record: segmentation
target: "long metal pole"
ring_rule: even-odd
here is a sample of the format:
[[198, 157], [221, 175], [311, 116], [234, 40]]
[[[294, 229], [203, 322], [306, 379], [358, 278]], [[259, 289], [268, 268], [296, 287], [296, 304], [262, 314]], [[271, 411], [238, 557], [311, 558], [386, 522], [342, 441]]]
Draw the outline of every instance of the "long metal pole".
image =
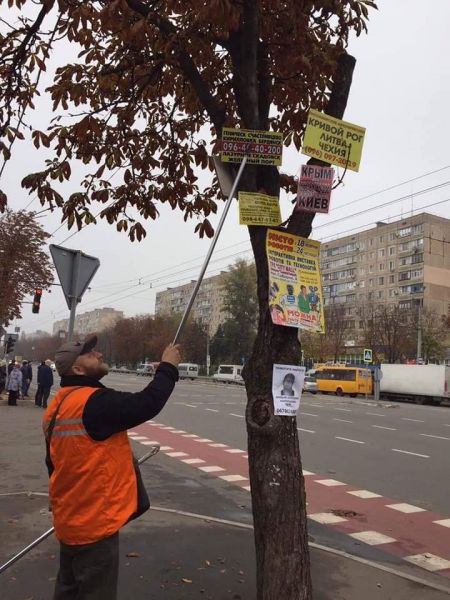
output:
[[67, 341], [71, 341], [73, 336], [74, 330], [75, 319], [76, 309], [78, 301], [76, 294], [77, 287], [81, 260], [81, 252], [77, 251], [74, 262], [71, 285], [71, 304], [69, 322]]
[[245, 156], [242, 161], [234, 182], [224, 209], [217, 227], [211, 244], [204, 262], [197, 281], [186, 308], [173, 341], [174, 345], [178, 342], [185, 326], [201, 284], [221, 231], [230, 207], [242, 174], [247, 161], [247, 156]]
[[[38, 545], [44, 540], [54, 533], [54, 527], [52, 527], [35, 540], [5, 563], [0, 566], [0, 574], [11, 566], [19, 560], [31, 550]], [[137, 461], [139, 465], [141, 464], [151, 457], [158, 453], [160, 449], [160, 445], [156, 444], [152, 448], [152, 450], [143, 456]]]

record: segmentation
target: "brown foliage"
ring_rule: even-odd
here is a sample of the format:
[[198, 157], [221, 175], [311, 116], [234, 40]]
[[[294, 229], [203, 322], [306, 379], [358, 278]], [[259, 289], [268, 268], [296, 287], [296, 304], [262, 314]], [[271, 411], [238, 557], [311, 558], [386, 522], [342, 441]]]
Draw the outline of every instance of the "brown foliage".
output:
[[47, 255], [42, 249], [47, 239], [48, 235], [34, 218], [34, 214], [23, 211], [15, 212], [7, 209], [4, 214], [0, 216], [0, 324], [9, 322], [10, 320], [21, 316], [21, 304], [28, 295], [34, 293], [35, 287], [47, 288], [53, 280], [49, 259]]
[[[48, 89], [56, 116], [45, 130], [31, 132], [35, 147], [50, 149], [52, 158], [40, 172], [24, 175], [22, 185], [32, 193], [37, 193], [42, 203], [61, 208], [68, 227], [94, 222], [93, 208], [100, 203], [102, 217], [138, 241], [146, 235], [142, 221], [156, 219], [160, 202], [183, 211], [185, 220], [195, 216], [199, 221], [195, 229], [200, 236], [214, 233], [207, 217], [216, 210], [217, 180], [205, 186], [199, 182], [200, 169], [212, 172], [211, 145], [198, 140], [203, 127], [211, 126], [212, 144], [219, 138], [223, 124], [282, 131], [287, 142], [300, 147], [307, 112], [311, 104], [320, 109], [326, 104], [338, 57], [344, 51], [351, 29], [358, 34], [365, 30], [371, 0], [351, 0], [336, 2], [328, 0], [243, 2], [231, 0], [171, 0], [145, 3], [139, 0], [94, 1], [60, 0], [43, 2], [37, 14], [32, 0], [8, 0], [10, 14], [20, 9], [19, 27], [12, 22], [0, 37], [0, 152], [7, 161], [14, 141], [23, 138], [20, 127], [27, 110], [33, 109], [35, 96], [44, 92], [39, 79], [52, 54], [58, 53], [60, 40], [81, 48], [77, 61], [59, 66]], [[79, 187], [67, 199], [57, 185], [71, 178], [71, 165], [76, 159], [86, 165], [85, 176]], [[293, 184], [290, 178], [282, 178], [287, 190]], [[1, 4], [6, 24], [9, 10]], [[7, 197], [0, 191], [0, 208]], [[133, 219], [126, 211], [133, 207]]]

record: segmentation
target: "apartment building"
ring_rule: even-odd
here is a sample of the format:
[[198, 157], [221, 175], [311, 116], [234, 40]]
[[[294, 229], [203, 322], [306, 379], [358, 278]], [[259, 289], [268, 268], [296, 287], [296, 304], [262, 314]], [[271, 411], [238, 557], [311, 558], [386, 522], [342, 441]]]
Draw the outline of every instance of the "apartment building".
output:
[[[224, 292], [222, 288], [223, 275], [224, 271], [221, 274], [204, 279], [201, 285], [192, 310], [192, 315], [195, 320], [207, 326], [209, 330], [209, 334], [212, 336], [216, 333], [218, 326], [226, 320], [226, 314], [222, 310], [223, 306]], [[193, 280], [183, 285], [167, 289], [156, 294], [155, 315], [183, 314], [188, 302], [197, 281]]]
[[372, 303], [377, 304], [397, 305], [401, 310], [417, 311], [421, 306], [435, 311], [439, 315], [450, 315], [450, 220], [424, 213], [389, 223], [379, 222], [374, 227], [354, 235], [343, 237], [321, 245], [321, 265], [325, 307], [331, 304], [344, 304], [349, 331], [346, 347], [358, 347], [358, 333], [360, 326], [358, 319], [358, 307]]
[[[75, 320], [74, 329], [76, 333], [83, 335], [104, 330], [114, 326], [117, 321], [124, 318], [124, 312], [112, 308], [107, 307], [97, 309], [76, 315]], [[53, 323], [53, 334], [57, 334], [61, 331], [68, 332], [69, 319], [64, 319]]]

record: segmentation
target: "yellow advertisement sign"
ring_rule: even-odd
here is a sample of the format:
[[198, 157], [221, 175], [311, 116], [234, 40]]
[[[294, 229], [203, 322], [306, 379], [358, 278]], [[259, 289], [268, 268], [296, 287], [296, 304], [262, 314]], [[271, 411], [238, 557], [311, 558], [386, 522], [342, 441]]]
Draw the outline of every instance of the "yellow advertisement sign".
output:
[[245, 155], [247, 158], [247, 164], [269, 165], [280, 166], [282, 161], [283, 138], [282, 133], [260, 130], [252, 130], [224, 127], [222, 131], [221, 152], [220, 157], [223, 162], [240, 163]]
[[324, 306], [319, 264], [320, 250], [320, 242], [294, 235], [287, 232], [267, 229], [266, 248], [269, 270], [269, 306], [273, 323], [277, 325], [293, 327], [304, 330], [324, 334], [325, 330]]
[[310, 109], [303, 144], [302, 153], [314, 158], [357, 172], [359, 170], [365, 133], [366, 129], [312, 109]]
[[279, 198], [276, 196], [271, 196], [260, 193], [248, 192], [239, 192], [238, 198], [239, 200], [239, 209], [240, 225], [248, 225], [271, 226], [278, 225], [282, 222], [279, 204]]

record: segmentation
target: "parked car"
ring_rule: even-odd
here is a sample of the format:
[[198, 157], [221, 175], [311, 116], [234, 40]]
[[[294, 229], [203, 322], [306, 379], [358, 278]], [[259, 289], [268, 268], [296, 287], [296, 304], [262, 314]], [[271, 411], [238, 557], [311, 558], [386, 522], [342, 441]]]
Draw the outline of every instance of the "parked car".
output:
[[153, 377], [155, 372], [155, 370], [152, 364], [141, 363], [137, 368], [136, 371], [136, 375], [141, 376], [146, 376]]
[[315, 377], [309, 376], [305, 376], [304, 381], [303, 388], [303, 392], [308, 392], [314, 394], [318, 393], [318, 386]]
[[199, 368], [197, 364], [187, 363], [181, 363], [178, 365], [179, 379], [188, 379], [195, 380], [198, 376]]
[[219, 365], [217, 373], [213, 375], [213, 379], [238, 383], [243, 383], [242, 373], [243, 365]]

